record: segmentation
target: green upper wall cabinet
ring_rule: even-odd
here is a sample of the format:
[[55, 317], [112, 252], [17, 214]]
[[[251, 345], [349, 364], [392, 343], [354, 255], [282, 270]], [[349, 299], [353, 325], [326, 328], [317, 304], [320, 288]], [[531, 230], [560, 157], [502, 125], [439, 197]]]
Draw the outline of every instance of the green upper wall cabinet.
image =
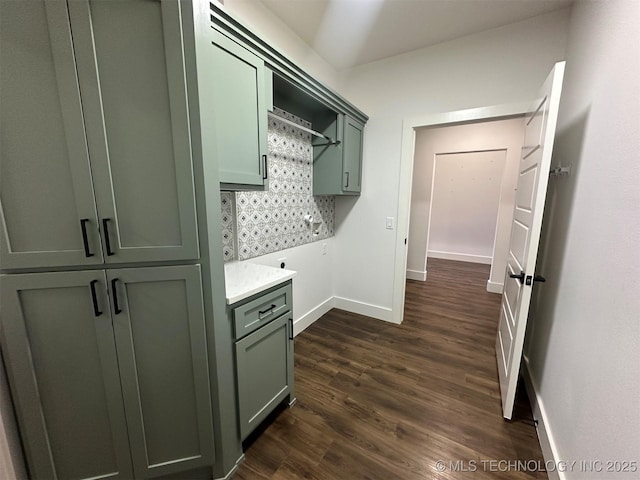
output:
[[344, 175], [343, 192], [348, 193], [359, 194], [361, 190], [362, 165], [363, 153], [364, 125], [351, 117], [347, 116], [344, 122], [343, 145], [343, 171]]
[[2, 29], [0, 104], [3, 112], [2, 133], [0, 169], [0, 269], [39, 268], [133, 262], [184, 260], [199, 258], [191, 151], [179, 3], [128, 0], [115, 2], [78, 0], [67, 3], [63, 0], [37, 0], [26, 2], [0, 2]]
[[263, 188], [266, 183], [267, 175], [267, 112], [271, 96], [267, 90], [271, 71], [266, 68], [263, 60], [223, 34], [213, 28], [210, 55], [210, 61], [215, 72], [215, 82], [209, 86], [212, 103], [208, 112], [212, 119], [213, 130], [201, 133], [213, 137], [216, 148], [216, 155], [219, 167], [221, 188], [234, 190]]
[[364, 124], [349, 116], [341, 114], [335, 116], [329, 114], [319, 118], [319, 131], [324, 134], [339, 141], [338, 145], [324, 145], [327, 141], [319, 140], [314, 143], [324, 144], [314, 146], [313, 195], [359, 195], [361, 191], [361, 185], [363, 150]]
[[[216, 136], [222, 189], [250, 189], [263, 188], [266, 183], [260, 177], [260, 173], [266, 174], [267, 111], [271, 106], [268, 98], [272, 93], [273, 105], [311, 122], [313, 129], [341, 142], [340, 146], [314, 147], [314, 195], [357, 195], [361, 192], [363, 130], [368, 118], [363, 112], [300, 68], [222, 8], [211, 1], [209, 5], [215, 55], [211, 59], [217, 67], [216, 80], [212, 86], [216, 100], [211, 103], [211, 113], [216, 119], [215, 131], [202, 133]], [[325, 143], [326, 139], [319, 139], [317, 143]]]
[[31, 476], [35, 479], [150, 478], [212, 466], [214, 459], [212, 416], [200, 266], [180, 266], [3, 275], [0, 292], [3, 310], [0, 338]]

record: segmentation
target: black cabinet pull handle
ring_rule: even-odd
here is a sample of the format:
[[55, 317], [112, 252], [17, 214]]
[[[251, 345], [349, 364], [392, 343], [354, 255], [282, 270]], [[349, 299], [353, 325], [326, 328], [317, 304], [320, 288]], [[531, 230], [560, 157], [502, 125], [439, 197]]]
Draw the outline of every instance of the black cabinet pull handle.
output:
[[98, 281], [99, 280], [92, 280], [90, 283], [90, 287], [94, 312], [95, 317], [101, 316], [103, 312], [100, 311], [99, 308], [96, 290], [95, 285]]
[[290, 327], [289, 340], [293, 340], [294, 338], [293, 325], [293, 321], [292, 317], [290, 318], [289, 319]]
[[91, 257], [95, 255], [90, 251], [90, 249], [88, 237], [86, 225], [89, 221], [90, 220], [85, 218], [80, 220], [84, 248], [86, 257]]
[[268, 178], [267, 156], [268, 155], [262, 155], [263, 165], [263, 180], [267, 180]]
[[117, 283], [119, 279], [115, 278], [111, 280], [111, 284], [112, 292], [113, 297], [114, 311], [116, 315], [121, 313], [122, 311], [119, 306], [117, 294]]
[[111, 248], [110, 238], [109, 235], [108, 224], [111, 219], [109, 218], [105, 218], [102, 220], [103, 226], [103, 231], [105, 242], [106, 252], [107, 256], [112, 256], [115, 254], [114, 253]]
[[263, 317], [262, 316], [267, 314], [268, 313], [270, 314], [276, 307], [275, 303], [274, 305], [273, 303], [270, 307], [262, 311], [259, 311], [259, 317]]
[[345, 172], [346, 176], [346, 183], [345, 188], [348, 188], [349, 186], [350, 173], [349, 172]]
[[521, 271], [520, 274], [510, 274], [509, 277], [512, 278], [518, 279], [521, 284], [524, 284], [525, 276], [525, 275], [524, 271]]

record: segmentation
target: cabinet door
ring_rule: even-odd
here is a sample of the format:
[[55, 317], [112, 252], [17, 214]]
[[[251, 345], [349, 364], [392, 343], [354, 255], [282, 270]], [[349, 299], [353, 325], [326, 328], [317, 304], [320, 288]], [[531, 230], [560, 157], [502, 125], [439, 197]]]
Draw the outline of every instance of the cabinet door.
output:
[[267, 139], [267, 105], [265, 91], [265, 66], [262, 60], [221, 33], [213, 30], [210, 59], [214, 82], [210, 87], [213, 103], [208, 113], [212, 118], [213, 131], [202, 134], [214, 136], [221, 183], [228, 184], [262, 186], [266, 177]]
[[361, 179], [364, 125], [348, 116], [345, 116], [344, 127], [343, 165], [344, 171], [344, 177], [343, 190], [346, 192], [360, 193], [361, 189]]
[[136, 478], [146, 478], [183, 471], [203, 466], [213, 465], [213, 431], [200, 268], [193, 266], [137, 268], [112, 270], [107, 273], [110, 287], [114, 317], [114, 329], [122, 380], [122, 386]]
[[[0, 113], [0, 265], [1, 269], [96, 264], [102, 263], [97, 220], [79, 93], [66, 4], [63, 0], [35, 1], [0, 1]], [[83, 229], [86, 233], [86, 245], [83, 241]]]
[[0, 338], [29, 467], [31, 478], [46, 479], [132, 478], [132, 470], [120, 382], [104, 271], [90, 271], [1, 276], [0, 298], [2, 308]]
[[291, 314], [282, 316], [251, 334], [236, 343], [236, 361], [240, 424], [241, 436], [243, 440], [256, 428], [280, 402], [293, 392], [293, 347], [291, 321]]
[[96, 199], [102, 230], [106, 263], [166, 261], [198, 258], [195, 203], [183, 49], [179, 1], [122, 0], [118, 1], [79, 0], [68, 3], [82, 98]]

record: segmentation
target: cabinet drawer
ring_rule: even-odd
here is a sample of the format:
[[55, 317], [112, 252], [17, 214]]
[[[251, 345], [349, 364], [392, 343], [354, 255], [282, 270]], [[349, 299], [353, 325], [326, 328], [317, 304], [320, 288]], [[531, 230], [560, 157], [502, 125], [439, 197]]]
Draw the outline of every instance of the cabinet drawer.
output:
[[287, 284], [233, 309], [233, 315], [235, 334], [236, 341], [283, 314], [292, 309], [292, 289], [290, 284]]

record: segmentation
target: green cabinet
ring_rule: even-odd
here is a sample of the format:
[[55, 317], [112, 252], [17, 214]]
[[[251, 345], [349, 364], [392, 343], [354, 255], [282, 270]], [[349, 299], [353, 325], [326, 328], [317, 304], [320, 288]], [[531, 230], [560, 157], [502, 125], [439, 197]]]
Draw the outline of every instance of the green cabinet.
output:
[[212, 41], [208, 59], [215, 74], [215, 80], [209, 93], [212, 101], [208, 113], [211, 117], [214, 128], [202, 134], [212, 137], [219, 168], [221, 189], [252, 189], [264, 187], [267, 177], [267, 113], [270, 94], [267, 90], [269, 84], [267, 80], [272, 72], [266, 68], [263, 60], [215, 29], [211, 29]]
[[[98, 233], [98, 215], [95, 204], [89, 159], [84, 132], [82, 105], [76, 73], [73, 47], [66, 3], [62, 1], [0, 1], [0, 110], [2, 118], [0, 140], [0, 268], [45, 267], [101, 264], [103, 260]], [[83, 229], [86, 234], [87, 251], [83, 244]]]
[[134, 468], [135, 478], [148, 478], [213, 465], [213, 437], [208, 362], [200, 267], [196, 265], [107, 270], [107, 278], [112, 304], [113, 328], [117, 347], [123, 396]]
[[323, 141], [318, 141], [319, 145], [314, 145], [313, 191], [314, 195], [359, 195], [361, 191], [362, 165], [363, 153], [364, 124], [346, 114], [333, 114], [329, 113], [319, 117], [318, 122], [319, 131], [329, 137], [335, 138], [340, 142], [336, 145], [328, 145]]
[[1, 343], [31, 478], [46, 479], [132, 478], [132, 467], [116, 349], [108, 303], [105, 271], [86, 271], [2, 276], [0, 294], [2, 308]]
[[284, 285], [277, 286], [230, 307], [230, 317], [233, 321], [236, 341], [235, 346], [236, 374], [240, 431], [242, 441], [271, 413], [276, 406], [286, 399], [291, 406], [295, 401], [293, 368], [294, 364], [293, 349], [293, 320], [292, 313], [291, 282]]
[[2, 78], [1, 100], [3, 116], [12, 120], [2, 123], [0, 211], [2, 215], [0, 238], [1, 269], [13, 269], [195, 259], [199, 258], [190, 138], [179, 2], [115, 1], [79, 0], [36, 0], [28, 2], [1, 2]]
[[343, 172], [344, 176], [343, 191], [345, 193], [359, 194], [361, 190], [362, 162], [363, 152], [364, 125], [351, 117], [345, 116], [344, 124], [343, 143]]
[[1, 342], [32, 478], [150, 478], [213, 465], [213, 439], [200, 267], [196, 265], [11, 275], [2, 276], [0, 295], [2, 301]]

